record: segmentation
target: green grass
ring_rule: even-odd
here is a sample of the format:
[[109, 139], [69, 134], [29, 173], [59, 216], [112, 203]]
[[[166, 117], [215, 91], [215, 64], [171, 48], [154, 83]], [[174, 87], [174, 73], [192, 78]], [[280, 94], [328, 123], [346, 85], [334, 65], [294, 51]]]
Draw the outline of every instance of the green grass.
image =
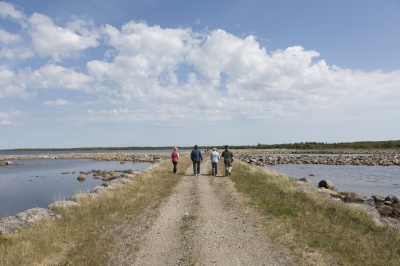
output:
[[[63, 219], [55, 221], [45, 221], [17, 233], [6, 236], [0, 237], [0, 265], [106, 265], [110, 254], [115, 244], [114, 239], [103, 232], [110, 230], [130, 219], [134, 219], [150, 206], [155, 208], [167, 197], [171, 194], [173, 189], [183, 175], [172, 175], [172, 163], [166, 163], [150, 173], [144, 173], [134, 179], [135, 181], [115, 190], [104, 193], [99, 198], [82, 200], [82, 207], [66, 210], [60, 210]], [[188, 159], [182, 158], [178, 173], [183, 174], [189, 164]], [[136, 248], [132, 246], [132, 252], [135, 252]]]
[[[257, 207], [266, 218], [265, 228], [276, 240], [289, 247], [297, 254], [299, 259], [304, 255], [304, 251], [322, 255], [326, 259], [325, 263], [335, 262], [339, 265], [400, 265], [400, 236], [399, 231], [388, 227], [381, 228], [377, 227], [369, 216], [363, 211], [343, 207], [342, 205], [327, 200], [318, 194], [295, 189], [292, 180], [288, 177], [249, 166], [241, 162], [235, 162], [232, 178], [237, 190], [249, 196], [253, 205]], [[307, 266], [307, 259], [303, 259], [303, 264]]]

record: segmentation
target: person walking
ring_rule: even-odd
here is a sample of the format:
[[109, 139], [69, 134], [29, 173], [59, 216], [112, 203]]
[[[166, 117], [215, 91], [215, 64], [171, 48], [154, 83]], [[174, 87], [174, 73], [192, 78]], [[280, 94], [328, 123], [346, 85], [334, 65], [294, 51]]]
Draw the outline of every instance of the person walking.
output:
[[232, 166], [233, 158], [233, 154], [230, 150], [228, 144], [227, 146], [226, 144], [225, 149], [222, 153], [222, 157], [224, 157], [225, 170], [225, 174], [226, 176], [231, 175]]
[[197, 145], [195, 145], [193, 150], [191, 152], [191, 159], [193, 163], [193, 169], [195, 177], [200, 175], [200, 164], [203, 159], [201, 151], [199, 150]]
[[216, 176], [218, 172], [218, 164], [220, 157], [219, 153], [217, 152], [216, 148], [213, 148], [213, 150], [210, 155], [210, 159], [212, 164], [212, 175]]
[[173, 147], [173, 152], [171, 154], [171, 159], [174, 166], [173, 171], [174, 174], [178, 173], [177, 172], [177, 165], [179, 161], [179, 154], [178, 149], [176, 146], [174, 149]]

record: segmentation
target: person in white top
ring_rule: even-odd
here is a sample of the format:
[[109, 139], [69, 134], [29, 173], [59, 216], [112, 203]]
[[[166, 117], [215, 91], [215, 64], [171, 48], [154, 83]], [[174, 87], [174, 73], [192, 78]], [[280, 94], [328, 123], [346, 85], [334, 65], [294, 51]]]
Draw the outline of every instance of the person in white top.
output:
[[210, 158], [212, 165], [212, 175], [216, 176], [218, 172], [218, 164], [220, 157], [219, 153], [218, 153], [216, 148], [213, 148], [213, 152], [211, 152], [210, 157]]

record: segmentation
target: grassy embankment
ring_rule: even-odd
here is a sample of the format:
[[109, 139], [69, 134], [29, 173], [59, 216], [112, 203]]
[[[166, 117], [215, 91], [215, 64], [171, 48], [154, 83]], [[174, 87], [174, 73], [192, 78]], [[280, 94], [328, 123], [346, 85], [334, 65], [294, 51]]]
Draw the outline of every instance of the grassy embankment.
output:
[[291, 178], [249, 166], [241, 162], [236, 162], [232, 177], [237, 190], [249, 196], [252, 203], [266, 216], [265, 230], [277, 241], [293, 250], [299, 261], [324, 260], [337, 265], [400, 265], [400, 231], [390, 228], [378, 228], [370, 218], [362, 211], [343, 207], [339, 204], [327, 200], [317, 193], [305, 192], [294, 188]]
[[[182, 175], [172, 175], [172, 164], [166, 163], [149, 173], [146, 172], [136, 177], [134, 182], [128, 184], [116, 190], [102, 193], [100, 198], [81, 201], [82, 207], [65, 211], [61, 210], [62, 220], [41, 222], [32, 227], [11, 235], [0, 237], [0, 265], [107, 265], [107, 261], [115, 243], [114, 239], [104, 232], [110, 232], [127, 221], [137, 218], [148, 207], [156, 208], [162, 200], [170, 195], [172, 190], [179, 181]], [[183, 158], [180, 163], [178, 173], [183, 174], [189, 165], [189, 158]], [[130, 252], [135, 252], [135, 247], [133, 246]]]
[[[324, 199], [317, 194], [309, 193], [293, 189], [292, 181], [287, 177], [264, 171], [241, 162], [235, 162], [232, 179], [236, 185], [237, 190], [249, 196], [254, 205], [265, 217], [264, 229], [278, 242], [292, 250], [298, 259], [299, 264], [306, 264], [312, 260], [320, 261], [322, 265], [327, 261], [337, 265], [400, 265], [400, 235], [398, 231], [390, 228], [378, 228], [367, 215], [360, 211], [345, 208]], [[0, 238], [0, 265], [106, 265], [115, 242], [112, 237], [104, 233], [140, 215], [148, 206], [157, 207], [163, 199], [170, 195], [173, 189], [180, 179], [181, 175], [171, 175], [171, 163], [166, 163], [150, 173], [144, 173], [137, 177], [136, 181], [117, 190], [105, 193], [99, 199], [82, 201], [82, 207], [62, 212], [62, 219], [54, 222], [44, 222], [15, 234]], [[191, 165], [187, 156], [180, 161], [179, 172], [183, 173]], [[132, 246], [130, 252], [135, 252], [135, 246]], [[220, 170], [224, 171], [221, 163]]]

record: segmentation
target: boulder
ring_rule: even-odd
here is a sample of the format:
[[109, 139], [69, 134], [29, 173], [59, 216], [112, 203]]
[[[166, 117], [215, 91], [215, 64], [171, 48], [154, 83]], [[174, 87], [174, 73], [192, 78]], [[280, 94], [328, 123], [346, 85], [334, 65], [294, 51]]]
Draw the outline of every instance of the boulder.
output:
[[376, 206], [376, 208], [380, 215], [386, 217], [392, 217], [393, 215], [393, 208], [394, 207], [390, 206], [384, 204], [380, 204]]
[[363, 195], [359, 193], [355, 192], [340, 192], [339, 194], [343, 196], [344, 196], [344, 200], [345, 202], [362, 203], [365, 201], [366, 197]]
[[318, 187], [321, 187], [332, 190], [334, 189], [334, 187], [333, 183], [329, 180], [322, 180], [318, 183]]
[[107, 188], [103, 186], [97, 186], [90, 190], [90, 193], [95, 193], [99, 194], [103, 192], [107, 191]]
[[337, 192], [329, 189], [327, 189], [323, 187], [319, 188], [319, 191], [323, 193], [327, 194], [334, 198], [337, 198], [343, 200], [345, 199], [345, 197]]
[[17, 214], [17, 215], [0, 219], [0, 235], [3, 235], [16, 232], [33, 224], [41, 220], [51, 220], [60, 219], [61, 217], [60, 215], [55, 213], [48, 209], [42, 208], [33, 208], [25, 211]]
[[398, 218], [400, 218], [400, 203], [395, 203], [392, 205], [393, 211], [393, 217]]
[[80, 181], [84, 181], [86, 178], [86, 176], [82, 174], [78, 176], [77, 180]]
[[381, 227], [388, 223], [382, 219], [381, 216], [375, 207], [366, 204], [350, 203], [346, 203], [346, 205], [344, 206], [350, 207], [354, 209], [358, 209], [363, 210], [368, 213], [368, 214], [373, 220], [376, 225]]
[[314, 184], [312, 180], [308, 178], [300, 178], [299, 181], [301, 181], [308, 185], [314, 186]]
[[378, 195], [373, 195], [372, 198], [373, 198], [375, 202], [383, 202], [386, 200], [384, 198]]
[[389, 201], [393, 203], [400, 203], [400, 197], [396, 195], [393, 194], [388, 196], [385, 198], [385, 201]]

